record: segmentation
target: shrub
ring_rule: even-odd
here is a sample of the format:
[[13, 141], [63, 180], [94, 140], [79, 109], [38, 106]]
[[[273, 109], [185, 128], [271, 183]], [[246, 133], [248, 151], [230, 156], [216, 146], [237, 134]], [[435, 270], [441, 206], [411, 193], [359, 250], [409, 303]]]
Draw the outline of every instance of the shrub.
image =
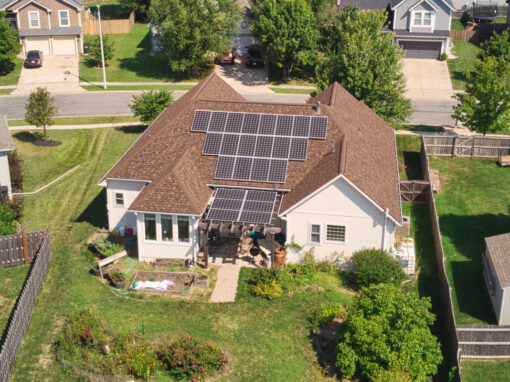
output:
[[269, 300], [280, 297], [283, 292], [282, 287], [274, 280], [263, 282], [258, 282], [254, 285], [252, 285], [252, 291], [256, 296], [268, 299]]
[[327, 325], [331, 323], [335, 318], [340, 316], [342, 309], [342, 304], [336, 303], [332, 304], [321, 304], [320, 309], [316, 310], [311, 319], [312, 327], [317, 328], [323, 328]]
[[142, 122], [150, 124], [159, 116], [162, 111], [172, 103], [173, 99], [170, 92], [166, 90], [160, 90], [158, 91], [152, 91], [144, 92], [139, 95], [132, 95], [133, 103], [129, 105], [135, 116], [139, 116]]
[[355, 252], [353, 256], [354, 276], [356, 283], [360, 286], [368, 286], [372, 284], [391, 283], [399, 285], [406, 277], [398, 260], [391, 257], [387, 252], [381, 250], [375, 249], [366, 249]]
[[204, 343], [198, 340], [193, 339], [189, 334], [161, 348], [157, 353], [158, 358], [161, 363], [163, 368], [168, 371], [171, 376], [177, 380], [202, 379], [206, 374], [217, 373], [224, 368], [229, 361], [225, 352], [218, 347], [209, 343]]
[[13, 150], [13, 151], [9, 153], [8, 158], [9, 168], [12, 188], [16, 190], [23, 190], [23, 172], [20, 161], [17, 154], [17, 150]]
[[120, 244], [114, 243], [108, 240], [104, 237], [101, 237], [93, 242], [93, 244], [96, 248], [99, 251], [105, 256], [109, 256], [113, 254], [117, 253], [123, 250], [125, 248]]
[[113, 281], [118, 282], [125, 281], [125, 277], [124, 273], [123, 273], [119, 271], [114, 271], [110, 276]]
[[0, 236], [10, 235], [15, 233], [18, 226], [18, 222], [16, 220], [16, 212], [8, 207], [7, 205], [0, 205]]
[[13, 197], [13, 199], [4, 201], [4, 205], [15, 212], [16, 214], [16, 219], [19, 220], [23, 215], [24, 205], [24, 201], [22, 197], [16, 197]]

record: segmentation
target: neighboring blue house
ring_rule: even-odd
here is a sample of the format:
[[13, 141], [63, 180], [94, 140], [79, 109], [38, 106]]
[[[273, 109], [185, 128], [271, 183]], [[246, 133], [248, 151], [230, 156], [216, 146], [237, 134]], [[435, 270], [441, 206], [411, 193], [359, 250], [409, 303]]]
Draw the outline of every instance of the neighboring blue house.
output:
[[402, 46], [406, 54], [406, 58], [417, 58], [438, 59], [442, 53], [446, 53], [450, 42], [450, 30], [452, 15], [455, 8], [451, 0], [340, 0], [340, 9], [349, 4], [356, 6], [362, 9], [385, 9], [388, 13], [388, 26], [395, 34], [395, 41]]

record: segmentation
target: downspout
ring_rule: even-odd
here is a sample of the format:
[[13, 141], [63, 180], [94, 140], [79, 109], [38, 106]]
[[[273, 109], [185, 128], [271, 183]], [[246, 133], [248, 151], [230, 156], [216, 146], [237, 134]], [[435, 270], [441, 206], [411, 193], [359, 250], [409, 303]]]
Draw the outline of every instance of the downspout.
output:
[[388, 208], [386, 208], [385, 211], [385, 216], [383, 228], [382, 239], [382, 250], [384, 251], [386, 246], [385, 243], [386, 234], [387, 222], [389, 215]]

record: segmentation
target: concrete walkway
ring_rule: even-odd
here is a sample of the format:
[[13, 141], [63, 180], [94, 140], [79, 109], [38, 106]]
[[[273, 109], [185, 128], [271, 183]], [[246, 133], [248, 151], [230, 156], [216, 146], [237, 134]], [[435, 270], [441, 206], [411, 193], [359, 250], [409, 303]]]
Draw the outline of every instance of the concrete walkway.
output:
[[238, 282], [240, 270], [242, 266], [235, 264], [224, 264], [219, 268], [217, 276], [217, 281], [214, 289], [212, 293], [210, 298], [210, 302], [220, 303], [227, 302], [234, 302], [235, 300], [238, 286]]

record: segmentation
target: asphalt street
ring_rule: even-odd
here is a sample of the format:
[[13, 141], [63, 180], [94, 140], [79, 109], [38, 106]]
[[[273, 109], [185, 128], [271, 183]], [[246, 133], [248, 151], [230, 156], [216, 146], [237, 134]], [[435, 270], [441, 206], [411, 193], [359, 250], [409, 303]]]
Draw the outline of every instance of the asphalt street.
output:
[[[66, 94], [55, 94], [55, 103], [59, 110], [59, 116], [99, 116], [122, 115], [131, 115], [132, 113], [129, 107], [133, 94], [138, 94], [140, 91], [116, 91], [108, 92], [99, 92], [74, 93]], [[413, 100], [414, 113], [409, 122], [413, 124], [453, 125], [454, 121], [450, 118], [454, 101], [427, 100]], [[0, 115], [5, 114], [8, 119], [22, 119], [25, 112], [24, 107], [26, 96], [0, 96]], [[251, 101], [293, 103], [305, 103], [309, 96], [300, 94], [286, 94], [276, 93], [272, 94], [244, 93], [244, 97]], [[184, 91], [174, 91], [173, 95], [176, 100], [183, 95]]]

